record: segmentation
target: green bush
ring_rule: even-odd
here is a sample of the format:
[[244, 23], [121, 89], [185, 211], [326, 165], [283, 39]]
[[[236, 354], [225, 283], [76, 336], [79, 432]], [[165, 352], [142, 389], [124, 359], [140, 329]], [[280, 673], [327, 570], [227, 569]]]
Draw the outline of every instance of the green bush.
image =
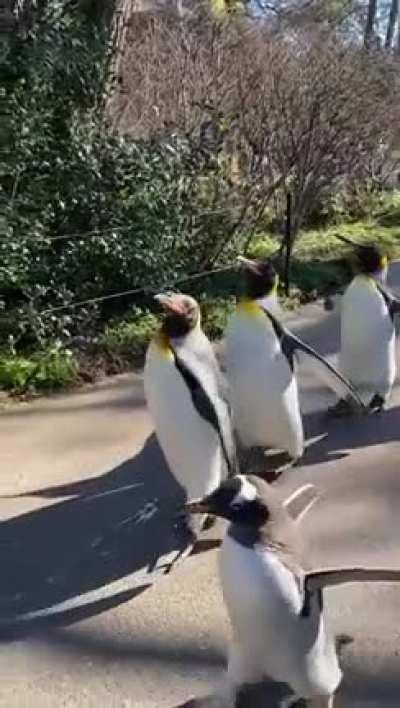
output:
[[279, 247], [279, 241], [277, 237], [269, 234], [257, 234], [253, 239], [250, 244], [246, 254], [250, 258], [267, 258], [277, 251]]
[[[104, 331], [97, 339], [97, 347], [99, 351], [111, 355], [115, 355], [135, 361], [144, 354], [151, 339], [160, 323], [160, 319], [154, 314], [146, 310], [142, 311], [138, 308], [134, 308], [131, 314], [121, 320], [112, 322], [106, 326]], [[199, 298], [202, 316], [202, 326], [209, 339], [216, 339], [222, 336], [228, 319], [234, 308], [235, 298], [211, 297], [204, 296]]]
[[[124, 313], [136, 298], [111, 300], [90, 309], [67, 309], [70, 303], [128, 290], [170, 284], [178, 277], [206, 268], [217, 252], [219, 260], [228, 261], [237, 248], [233, 242], [225, 247], [226, 235], [236, 221], [240, 206], [233, 199], [229, 172], [218, 154], [207, 154], [197, 141], [169, 135], [168, 140], [135, 140], [114, 135], [107, 131], [102, 114], [102, 98], [106, 68], [105, 35], [98, 25], [83, 20], [73, 7], [49, 3], [40, 21], [34, 25], [28, 36], [16, 37], [10, 45], [10, 53], [5, 63], [7, 72], [5, 100], [6, 127], [0, 185], [0, 198], [3, 212], [0, 222], [0, 300], [4, 301], [5, 312], [0, 313], [0, 336], [12, 339], [12, 346], [20, 353], [48, 346], [49, 342], [60, 339], [66, 347], [83, 331], [95, 335], [112, 316]], [[66, 308], [55, 313], [41, 314], [54, 306]]]
[[61, 389], [71, 385], [76, 378], [78, 367], [73, 355], [68, 350], [64, 350], [57, 347], [54, 347], [44, 352], [38, 353], [31, 358], [19, 356], [0, 356], [0, 388], [11, 392], [20, 394], [29, 391], [47, 391]]
[[394, 227], [400, 230], [400, 191], [394, 191], [392, 192], [384, 193], [378, 206], [375, 211], [374, 216], [378, 224], [384, 227]]
[[223, 336], [229, 316], [232, 314], [235, 305], [235, 301], [233, 297], [223, 298], [224, 297], [206, 298], [201, 302], [202, 318], [202, 325], [205, 332], [210, 339], [217, 339]]
[[135, 310], [130, 319], [112, 323], [106, 326], [104, 332], [98, 337], [98, 349], [108, 354], [122, 356], [133, 360], [143, 355], [158, 325], [158, 319], [153, 313]]

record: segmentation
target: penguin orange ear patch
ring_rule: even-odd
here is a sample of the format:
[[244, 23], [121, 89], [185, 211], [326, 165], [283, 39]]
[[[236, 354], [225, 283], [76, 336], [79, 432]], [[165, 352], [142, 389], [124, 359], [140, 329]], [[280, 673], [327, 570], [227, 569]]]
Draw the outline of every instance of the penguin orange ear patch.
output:
[[185, 307], [182, 303], [175, 299], [171, 299], [168, 304], [168, 309], [173, 312], [180, 315], [184, 315], [186, 311]]

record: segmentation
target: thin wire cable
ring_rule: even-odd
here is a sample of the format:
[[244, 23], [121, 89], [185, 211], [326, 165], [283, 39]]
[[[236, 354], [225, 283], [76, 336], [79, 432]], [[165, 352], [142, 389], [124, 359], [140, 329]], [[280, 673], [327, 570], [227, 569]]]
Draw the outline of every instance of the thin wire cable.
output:
[[237, 268], [237, 262], [229, 265], [214, 268], [210, 270], [179, 278], [171, 283], [166, 283], [160, 287], [148, 286], [142, 286], [138, 288], [88, 299], [83, 301], [73, 302], [69, 304], [58, 306], [44, 310], [39, 313], [42, 316], [46, 316], [53, 313], [67, 309], [74, 309], [86, 305], [94, 304], [108, 300], [114, 299], [128, 295], [132, 295], [149, 292], [158, 292], [162, 291], [164, 287], [172, 288], [179, 284], [186, 282], [190, 282], [194, 280], [209, 276], [216, 273], [234, 269]]

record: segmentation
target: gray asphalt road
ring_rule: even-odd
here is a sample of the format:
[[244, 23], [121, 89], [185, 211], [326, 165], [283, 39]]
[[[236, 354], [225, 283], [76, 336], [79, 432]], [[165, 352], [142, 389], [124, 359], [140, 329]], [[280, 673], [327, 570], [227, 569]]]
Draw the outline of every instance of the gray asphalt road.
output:
[[[185, 547], [186, 539], [174, 527], [176, 508], [183, 495], [166, 467], [156, 443], [145, 406], [140, 375], [114, 378], [90, 390], [10, 408], [0, 415], [0, 556], [2, 570], [0, 588], [0, 706], [97, 706], [171, 708], [188, 696], [206, 693], [222, 672], [229, 629], [220, 595], [216, 570], [216, 550], [194, 555], [164, 575], [165, 567]], [[285, 492], [308, 480], [314, 482], [323, 495], [303, 524], [315, 566], [359, 562], [400, 567], [400, 471], [399, 467], [400, 389], [395, 389], [390, 409], [378, 417], [328, 422], [323, 411], [334, 399], [307, 374], [300, 373], [307, 434], [312, 441], [302, 465], [280, 479], [279, 485]], [[355, 638], [344, 654], [345, 679], [343, 693], [346, 706], [400, 706], [400, 588], [391, 585], [345, 587], [326, 594], [334, 630], [351, 634]], [[333, 356], [338, 346], [338, 322], [336, 314], [328, 317], [318, 305], [307, 306], [291, 326], [321, 350]], [[397, 263], [391, 273], [392, 285], [400, 284], [400, 269]], [[262, 705], [255, 700], [246, 705]]]

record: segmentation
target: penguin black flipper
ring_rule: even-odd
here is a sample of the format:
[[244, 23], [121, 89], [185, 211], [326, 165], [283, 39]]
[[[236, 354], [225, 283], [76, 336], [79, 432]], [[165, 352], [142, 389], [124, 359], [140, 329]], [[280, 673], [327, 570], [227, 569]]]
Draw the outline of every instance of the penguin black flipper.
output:
[[331, 587], [343, 584], [358, 582], [382, 582], [389, 583], [400, 582], [400, 570], [354, 567], [350, 568], [343, 568], [314, 571], [307, 573], [304, 580], [305, 593], [312, 593], [318, 590], [322, 590], [326, 587]]
[[376, 283], [376, 287], [383, 297], [391, 317], [392, 321], [394, 320], [394, 315], [400, 312], [400, 301], [389, 291], [379, 283]]
[[294, 335], [287, 333], [284, 338], [288, 339], [287, 347], [297, 354], [303, 353], [324, 365], [322, 370], [315, 370], [315, 372], [323, 382], [325, 384], [332, 389], [342, 398], [350, 397], [360, 408], [365, 408], [364, 404], [361, 399], [356, 389], [351, 382], [336, 369], [331, 363], [312, 348]]
[[182, 377], [189, 390], [193, 404], [201, 417], [205, 420], [213, 427], [219, 438], [223, 455], [229, 475], [236, 474], [237, 468], [236, 449], [232, 431], [229, 407], [223, 398], [218, 399], [219, 391], [214, 399], [202, 383], [198, 374], [193, 370], [194, 366], [172, 349], [175, 365]]
[[361, 409], [365, 407], [356, 389], [349, 380], [345, 377], [327, 360], [309, 345], [304, 342], [285, 327], [268, 311], [264, 309], [263, 310], [270, 320], [280, 341], [281, 349], [285, 355], [292, 370], [294, 367], [294, 356], [303, 353], [317, 361], [322, 365], [321, 369], [316, 371], [323, 383], [336, 392], [340, 398], [350, 397]]

